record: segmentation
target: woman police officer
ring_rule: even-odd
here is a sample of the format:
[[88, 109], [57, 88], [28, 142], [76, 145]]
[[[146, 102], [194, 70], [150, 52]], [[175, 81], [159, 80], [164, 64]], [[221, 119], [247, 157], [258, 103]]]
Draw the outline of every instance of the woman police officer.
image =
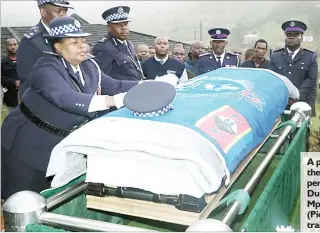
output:
[[[52, 149], [56, 145], [71, 132], [97, 116], [97, 112], [106, 110], [114, 106], [118, 108], [123, 106], [124, 93], [137, 84], [137, 81], [121, 81], [113, 79], [104, 74], [94, 60], [87, 58], [85, 37], [91, 35], [82, 31], [80, 22], [70, 17], [62, 17], [52, 21], [50, 25], [50, 34], [45, 36], [53, 47], [56, 53], [46, 53], [38, 61], [31, 72], [30, 79], [31, 84], [24, 94], [20, 105], [9, 113], [2, 126], [2, 138], [1, 147], [2, 153], [1, 176], [2, 185], [1, 192], [2, 198], [7, 198], [14, 193], [23, 190], [30, 190], [38, 192], [50, 187], [50, 179], [45, 177]], [[104, 134], [113, 132], [100, 132]]]

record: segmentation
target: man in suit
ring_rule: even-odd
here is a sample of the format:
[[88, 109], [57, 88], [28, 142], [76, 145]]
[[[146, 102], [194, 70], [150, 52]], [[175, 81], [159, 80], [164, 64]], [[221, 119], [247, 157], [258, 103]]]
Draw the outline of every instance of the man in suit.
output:
[[[308, 49], [302, 48], [301, 44], [303, 40], [303, 34], [307, 29], [307, 25], [300, 21], [293, 20], [282, 23], [282, 28], [285, 33], [285, 48], [282, 48], [275, 51], [271, 55], [269, 68], [274, 71], [278, 73], [287, 77], [298, 89], [300, 93], [300, 100], [309, 104], [312, 108], [312, 116], [316, 116], [315, 106], [317, 91], [318, 83], [317, 85], [318, 71], [317, 57], [316, 53]], [[296, 100], [290, 100], [289, 105], [293, 103]]]
[[240, 60], [238, 55], [224, 51], [227, 44], [227, 39], [230, 32], [228, 29], [220, 28], [212, 28], [208, 32], [212, 39], [210, 42], [213, 52], [211, 53], [207, 53], [201, 54], [198, 60], [197, 65], [197, 75], [200, 75], [210, 71], [215, 70], [221, 67], [238, 67], [240, 63]]
[[44, 39], [43, 35], [49, 32], [48, 26], [53, 19], [67, 15], [68, 8], [72, 8], [67, 1], [63, 0], [37, 0], [38, 5], [40, 12], [41, 18], [39, 23], [35, 27], [31, 28], [30, 32], [24, 35], [19, 45], [17, 52], [17, 73], [20, 80], [19, 94], [20, 100], [24, 92], [30, 85], [28, 77], [29, 77], [31, 70], [38, 60], [43, 55], [43, 51], [51, 52], [52, 49], [50, 47], [47, 40]]
[[101, 68], [104, 73], [118, 80], [135, 80], [135, 81], [144, 79], [143, 74], [140, 63], [132, 43], [128, 39], [129, 31], [129, 27], [128, 22], [130, 21], [129, 16], [130, 8], [126, 6], [120, 6], [118, 7], [114, 7], [107, 10], [102, 14], [102, 18], [107, 21], [107, 26], [109, 31], [108, 35], [104, 37], [100, 40], [96, 44], [93, 49], [93, 55], [95, 56], [94, 60], [95, 59]]

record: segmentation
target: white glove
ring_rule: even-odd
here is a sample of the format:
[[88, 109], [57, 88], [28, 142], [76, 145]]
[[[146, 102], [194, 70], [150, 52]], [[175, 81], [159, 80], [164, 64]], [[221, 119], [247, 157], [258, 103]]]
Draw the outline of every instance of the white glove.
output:
[[155, 78], [155, 81], [160, 81], [172, 84], [174, 86], [176, 86], [178, 82], [178, 80], [179, 80], [177, 76], [173, 74], [169, 74], [165, 75], [158, 77]]
[[115, 105], [117, 108], [118, 109], [122, 108], [124, 105], [123, 100], [124, 102], [124, 98], [126, 94], [126, 92], [124, 93], [120, 93], [113, 96]]

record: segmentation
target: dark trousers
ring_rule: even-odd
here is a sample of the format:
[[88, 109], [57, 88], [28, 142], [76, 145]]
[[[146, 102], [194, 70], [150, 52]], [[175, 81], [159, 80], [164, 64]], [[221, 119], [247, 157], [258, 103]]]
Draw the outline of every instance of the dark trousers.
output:
[[2, 146], [1, 149], [1, 198], [6, 199], [15, 193], [20, 191], [27, 190], [33, 191], [39, 193], [45, 189], [50, 188], [50, 181], [45, 177], [46, 173], [38, 170], [24, 163], [17, 159], [13, 156], [6, 150]]

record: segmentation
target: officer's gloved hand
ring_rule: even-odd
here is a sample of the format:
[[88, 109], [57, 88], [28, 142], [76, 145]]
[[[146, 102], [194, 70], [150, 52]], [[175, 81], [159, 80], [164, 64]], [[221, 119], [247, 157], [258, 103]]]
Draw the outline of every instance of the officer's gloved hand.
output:
[[122, 108], [124, 105], [123, 100], [124, 102], [124, 98], [126, 94], [126, 92], [124, 93], [120, 93], [113, 96], [115, 105], [117, 108], [118, 109]]
[[164, 82], [169, 83], [175, 86], [177, 85], [178, 81], [179, 80], [177, 76], [173, 74], [168, 74], [166, 75], [160, 76], [155, 78], [155, 81], [160, 81]]

